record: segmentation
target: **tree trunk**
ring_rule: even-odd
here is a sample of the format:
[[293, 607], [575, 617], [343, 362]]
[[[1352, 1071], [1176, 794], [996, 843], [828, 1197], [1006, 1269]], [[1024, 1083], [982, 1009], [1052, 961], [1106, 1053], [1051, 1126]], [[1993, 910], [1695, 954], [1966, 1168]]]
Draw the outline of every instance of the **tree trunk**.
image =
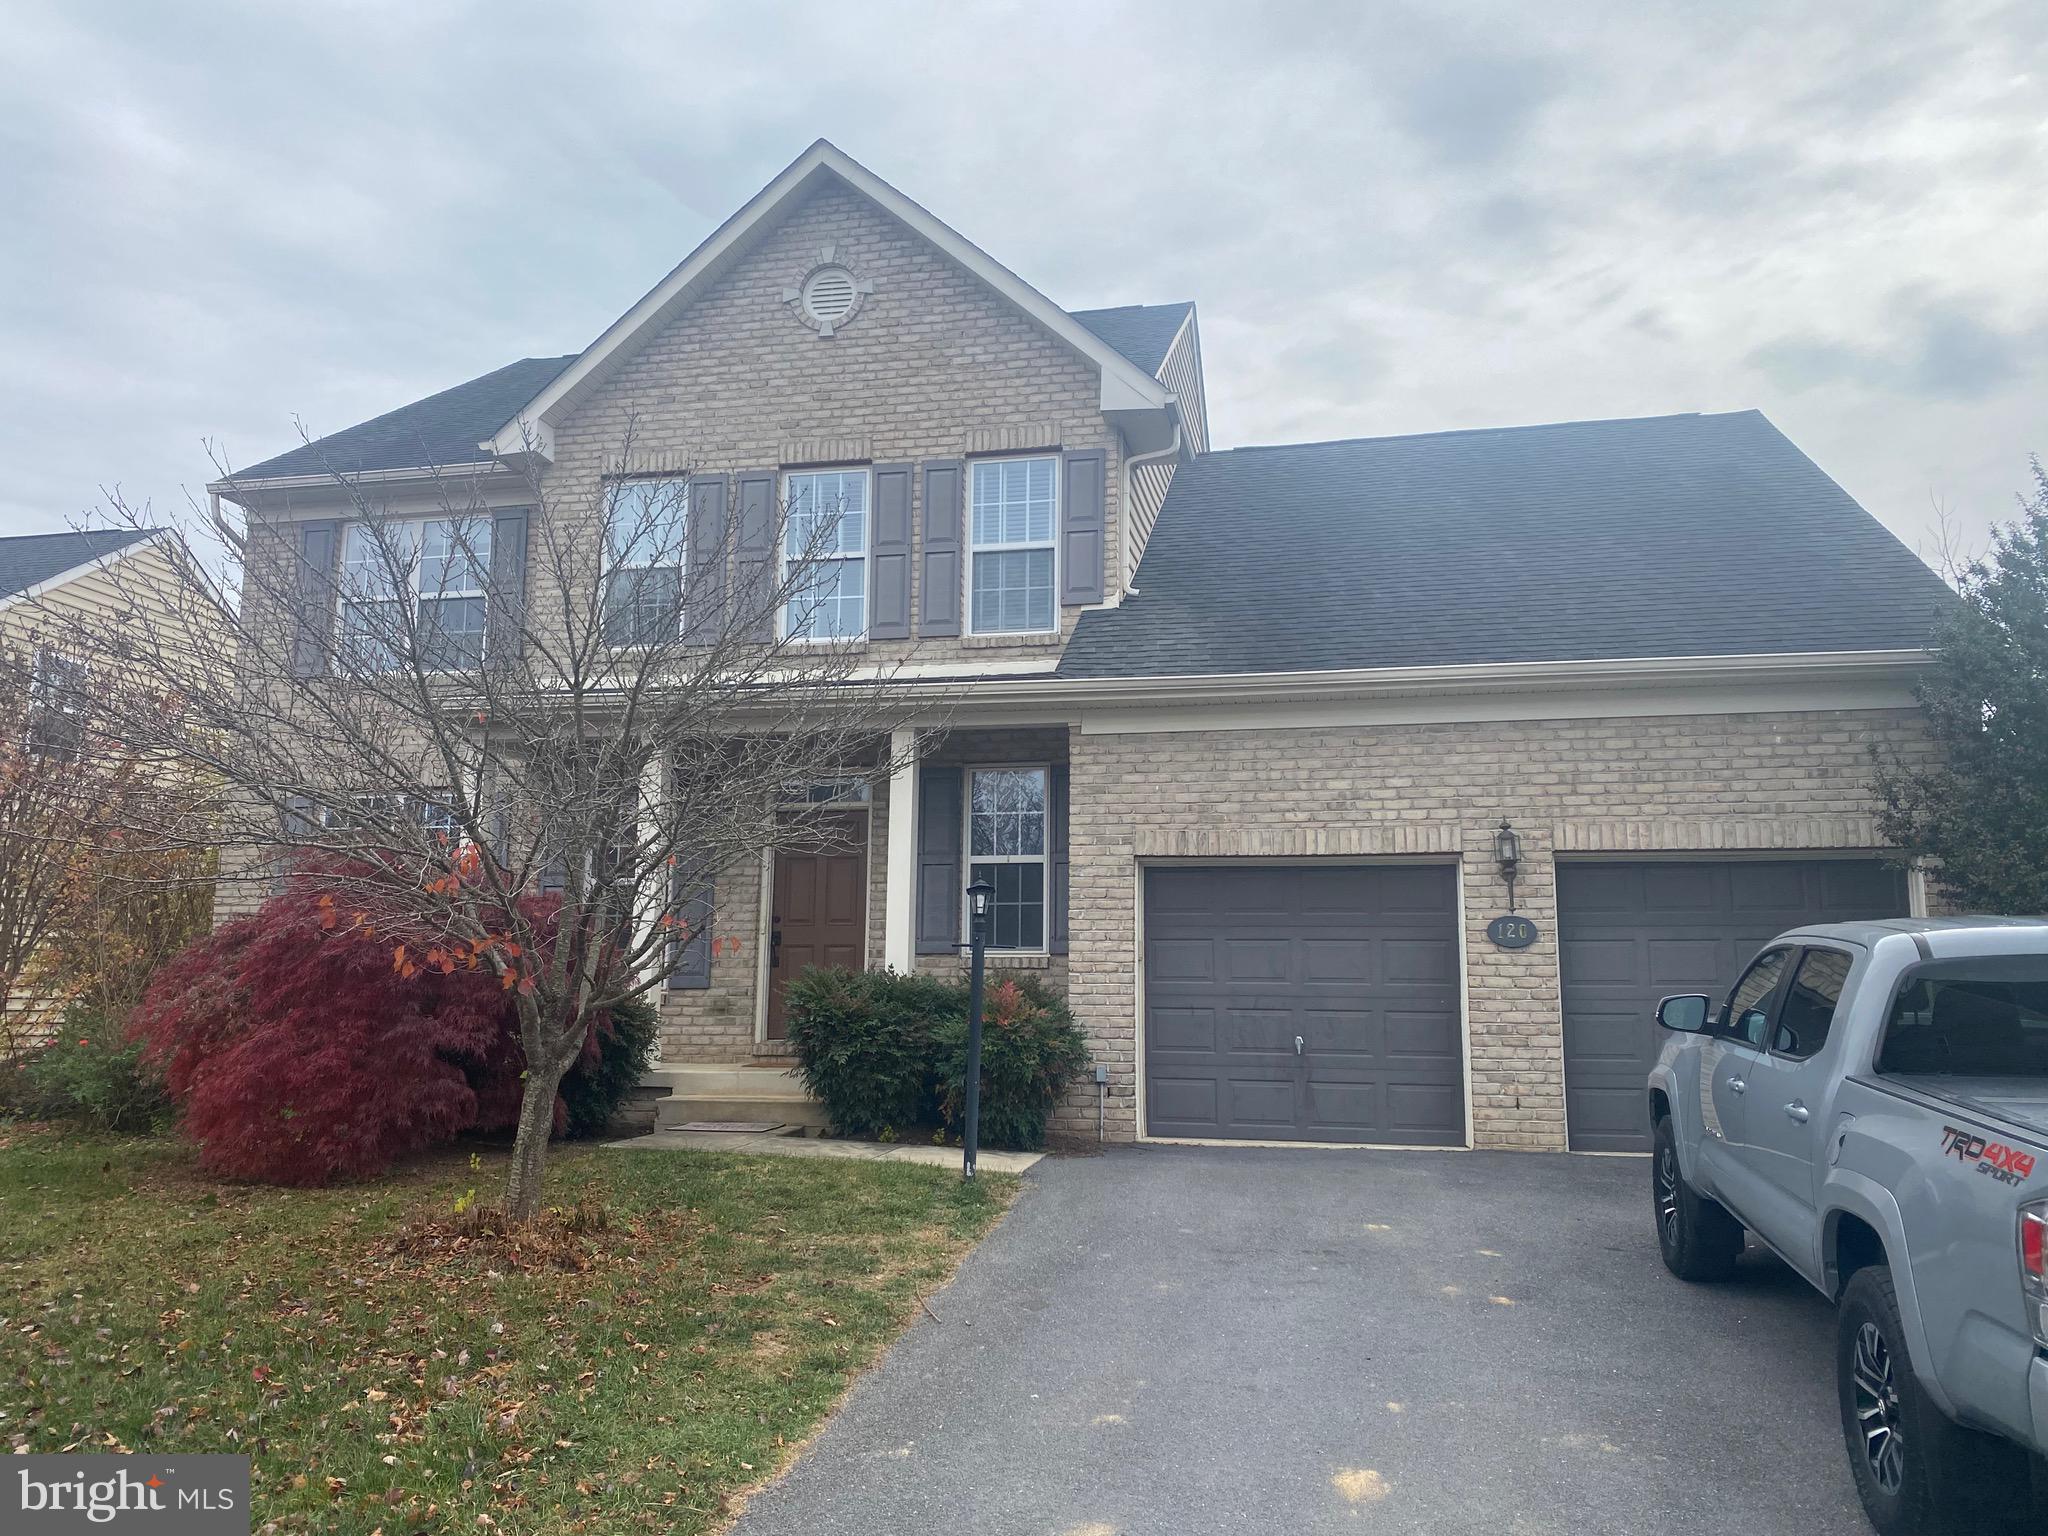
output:
[[566, 1069], [528, 1066], [506, 1190], [505, 1210], [508, 1220], [521, 1224], [531, 1220], [540, 1211], [546, 1158], [552, 1131], [555, 1100]]

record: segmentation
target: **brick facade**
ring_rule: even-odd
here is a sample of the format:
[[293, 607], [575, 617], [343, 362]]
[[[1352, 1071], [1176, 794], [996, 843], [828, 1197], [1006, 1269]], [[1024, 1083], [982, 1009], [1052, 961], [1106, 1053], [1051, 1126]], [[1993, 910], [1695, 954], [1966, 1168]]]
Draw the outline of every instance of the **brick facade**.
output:
[[[738, 265], [637, 352], [561, 425], [543, 489], [557, 507], [593, 506], [600, 475], [614, 470], [737, 472], [836, 462], [904, 463], [1046, 449], [1103, 449], [1107, 472], [1105, 594], [1119, 590], [1118, 555], [1123, 548], [1121, 438], [1101, 413], [1098, 371], [912, 232], [842, 185], [814, 191]], [[875, 283], [853, 321], [826, 339], [798, 319], [782, 296], [819, 261], [826, 248], [857, 277]], [[1007, 657], [1046, 659], [1051, 639], [985, 637], [868, 643], [877, 662], [943, 660], [971, 652], [977, 665]], [[922, 476], [913, 487], [913, 518], [924, 526]], [[920, 606], [921, 561], [913, 561], [912, 613]], [[1069, 633], [1082, 608], [1061, 610], [1061, 633]]]
[[[1155, 859], [1434, 858], [1461, 865], [1472, 1134], [1477, 1146], [1559, 1150], [1566, 1144], [1554, 871], [1555, 853], [1668, 850], [1675, 853], [1876, 848], [1869, 755], [1873, 742], [1914, 750], [1920, 739], [1915, 715], [1901, 709], [1764, 714], [1073, 736], [1071, 751], [1072, 946], [1069, 997], [1100, 1061], [1109, 1065], [1108, 1135], [1127, 1140], [1138, 1134], [1137, 912], [1140, 867]], [[1499, 951], [1484, 938], [1487, 921], [1505, 911], [1505, 894], [1492, 855], [1492, 831], [1505, 815], [1523, 836], [1517, 908], [1537, 922], [1543, 937], [1527, 950]], [[1098, 1107], [1092, 1083], [1074, 1094], [1062, 1115], [1066, 1130], [1092, 1135]]]

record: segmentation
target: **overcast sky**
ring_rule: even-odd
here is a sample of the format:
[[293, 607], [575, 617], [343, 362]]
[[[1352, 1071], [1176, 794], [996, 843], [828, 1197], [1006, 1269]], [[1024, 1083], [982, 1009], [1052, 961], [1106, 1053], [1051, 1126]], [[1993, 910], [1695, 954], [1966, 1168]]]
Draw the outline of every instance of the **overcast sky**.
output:
[[103, 484], [164, 505], [212, 476], [202, 439], [246, 465], [295, 444], [294, 415], [328, 432], [514, 359], [580, 349], [816, 136], [827, 136], [1067, 307], [1193, 298], [1200, 307], [1215, 446], [1757, 406], [1908, 543], [1923, 548], [1937, 502], [1973, 532], [2010, 513], [2031, 452], [2048, 453], [2048, 4], [1931, 0], [1818, 4], [1567, 0], [1394, 4], [823, 4], [211, 3], [0, 0], [0, 534], [63, 527], [96, 505]]

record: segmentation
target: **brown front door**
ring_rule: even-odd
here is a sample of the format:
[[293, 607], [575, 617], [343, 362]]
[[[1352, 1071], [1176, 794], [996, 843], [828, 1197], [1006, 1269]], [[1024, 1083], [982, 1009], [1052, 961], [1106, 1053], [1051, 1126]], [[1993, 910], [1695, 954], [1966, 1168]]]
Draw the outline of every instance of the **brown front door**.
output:
[[778, 852], [774, 859], [769, 987], [766, 1030], [768, 1039], [785, 1039], [784, 992], [787, 982], [812, 966], [863, 969], [866, 944], [866, 817], [836, 817], [832, 823], [837, 845], [824, 852]]

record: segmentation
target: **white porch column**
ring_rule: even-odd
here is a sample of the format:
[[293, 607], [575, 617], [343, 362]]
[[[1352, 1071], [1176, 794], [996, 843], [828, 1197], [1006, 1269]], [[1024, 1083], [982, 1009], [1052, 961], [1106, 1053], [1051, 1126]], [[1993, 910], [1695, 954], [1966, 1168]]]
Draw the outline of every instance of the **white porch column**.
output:
[[884, 951], [884, 964], [894, 971], [905, 974], [914, 968], [918, 805], [917, 730], [904, 725], [892, 731], [890, 742], [891, 764], [887, 822]]
[[[657, 753], [643, 770], [637, 802], [639, 809], [637, 828], [643, 846], [657, 834], [659, 818], [668, 793], [665, 755]], [[669, 899], [669, 891], [657, 881], [650, 882], [637, 893], [634, 927], [635, 949], [639, 948], [652, 938]], [[657, 948], [647, 953], [640, 968], [639, 980], [658, 984], [661, 978], [666, 948]]]

